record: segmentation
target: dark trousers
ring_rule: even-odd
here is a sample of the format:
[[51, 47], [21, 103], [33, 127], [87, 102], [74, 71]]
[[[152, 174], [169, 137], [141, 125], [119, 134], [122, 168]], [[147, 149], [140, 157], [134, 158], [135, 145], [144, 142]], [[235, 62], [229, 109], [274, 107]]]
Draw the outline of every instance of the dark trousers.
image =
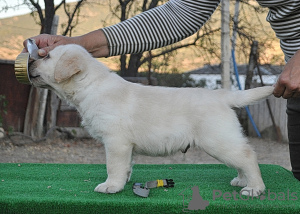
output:
[[292, 169], [292, 171], [295, 177], [299, 180], [300, 180], [300, 98], [292, 98], [287, 100], [287, 105], [288, 125], [288, 134], [289, 142], [290, 158]]

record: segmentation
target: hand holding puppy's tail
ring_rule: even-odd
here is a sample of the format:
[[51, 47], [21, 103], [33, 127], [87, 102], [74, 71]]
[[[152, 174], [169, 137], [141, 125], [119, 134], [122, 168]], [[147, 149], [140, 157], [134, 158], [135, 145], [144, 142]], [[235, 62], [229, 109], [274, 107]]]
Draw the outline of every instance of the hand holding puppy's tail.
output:
[[249, 105], [255, 103], [255, 102], [267, 97], [273, 93], [274, 87], [272, 86], [266, 86], [262, 87], [259, 87], [251, 89], [240, 91], [236, 91], [232, 92], [225, 98], [231, 107], [241, 107]]

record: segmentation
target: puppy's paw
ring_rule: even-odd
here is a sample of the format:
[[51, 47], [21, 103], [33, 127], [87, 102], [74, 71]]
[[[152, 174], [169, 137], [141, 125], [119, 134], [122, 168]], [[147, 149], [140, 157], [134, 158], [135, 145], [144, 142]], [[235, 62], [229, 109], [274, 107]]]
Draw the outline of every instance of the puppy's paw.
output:
[[124, 186], [120, 185], [110, 185], [106, 182], [99, 184], [94, 190], [95, 192], [106, 193], [116, 193], [121, 191], [122, 189], [123, 191]]
[[246, 187], [247, 185], [247, 180], [245, 179], [241, 179], [237, 177], [235, 177], [231, 182], [231, 184], [230, 182], [231, 186], [235, 186]]
[[264, 192], [265, 188], [258, 188], [248, 187], [244, 187], [241, 191], [242, 195], [249, 196], [258, 196]]

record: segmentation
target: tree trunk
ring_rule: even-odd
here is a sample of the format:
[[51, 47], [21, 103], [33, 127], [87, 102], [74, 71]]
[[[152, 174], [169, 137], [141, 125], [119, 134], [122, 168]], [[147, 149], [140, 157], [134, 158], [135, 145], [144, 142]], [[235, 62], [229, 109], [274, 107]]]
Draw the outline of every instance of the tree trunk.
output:
[[[54, 18], [55, 13], [54, 0], [44, 0], [45, 4], [45, 17], [44, 22], [43, 24], [44, 28], [42, 33], [46, 33], [51, 34], [53, 18]], [[56, 32], [55, 33], [56, 35]]]
[[147, 79], [148, 77], [148, 83], [149, 85], [153, 85], [151, 77], [152, 62], [152, 54], [150, 50], [148, 53], [149, 54], [148, 59], [148, 74]]
[[[127, 68], [127, 63], [126, 58], [128, 58], [124, 55], [120, 57], [121, 69], [121, 76], [124, 77], [136, 77], [138, 73], [138, 68], [140, 67], [141, 63], [142, 53], [138, 53], [136, 54], [132, 54], [130, 55], [130, 59]], [[129, 6], [132, 1], [128, 0], [122, 0], [124, 1], [119, 0], [119, 2], [121, 9], [120, 22], [124, 21], [128, 18], [128, 14], [127, 14], [129, 10], [127, 7]], [[153, 0], [149, 2], [148, 0], [144, 0], [143, 2], [142, 9], [143, 12], [153, 8], [157, 6], [159, 1], [160, 0]], [[147, 7], [148, 4], [148, 9]]]
[[230, 28], [229, 24], [230, 20], [230, 10], [229, 12], [230, 1], [228, 0], [223, 0], [222, 3], [222, 10], [221, 37], [221, 58], [222, 62], [221, 65], [222, 69], [221, 73], [222, 79], [222, 88], [229, 89], [231, 88], [230, 73], [230, 59], [231, 54], [230, 47]]
[[126, 59], [127, 59], [126, 55], [122, 55], [120, 56], [120, 60], [121, 66], [120, 64], [121, 68], [120, 66], [120, 73], [121, 71], [120, 75], [123, 77], [127, 76], [126, 73], [127, 75], [126, 63]]
[[240, 0], [236, 0], [235, 7], [235, 11], [233, 19], [233, 26], [232, 41], [232, 50], [235, 50], [236, 41], [236, 37], [238, 28], [239, 10]]
[[[48, 93], [48, 89], [37, 88], [32, 86], [31, 89], [28, 101], [28, 103], [26, 111], [24, 129], [24, 134], [29, 135], [34, 138], [42, 138], [45, 130], [45, 124], [44, 126], [46, 110]], [[49, 31], [50, 34], [56, 34], [58, 23], [58, 17], [56, 17], [54, 23], [52, 19], [51, 24], [53, 22], [53, 28], [52, 25]], [[56, 124], [56, 111], [55, 114], [55, 120], [51, 117], [53, 119], [50, 123], [51, 127], [55, 121]], [[50, 15], [44, 20], [48, 23], [50, 23], [49, 19]], [[49, 28], [45, 26], [44, 30]], [[50, 109], [55, 109], [57, 107], [53, 107]], [[54, 3], [53, 5], [53, 12], [54, 12]], [[51, 112], [51, 116], [52, 114], [53, 116], [54, 112]], [[51, 18], [53, 19], [54, 13]]]
[[251, 46], [251, 50], [249, 59], [249, 63], [247, 69], [245, 84], [245, 90], [250, 89], [251, 87], [253, 75], [253, 71], [256, 66], [257, 63], [256, 58], [258, 46], [258, 42], [254, 40]]
[[[57, 116], [57, 109], [58, 111], [60, 101], [56, 94], [52, 91], [49, 91], [49, 99], [50, 99], [47, 109], [49, 117], [47, 117], [47, 127], [46, 125], [47, 130], [51, 129], [52, 127], [56, 126]], [[53, 18], [52, 26], [51, 30], [51, 34], [55, 35], [57, 32], [58, 24], [59, 20], [59, 16], [55, 15]]]
[[[255, 41], [252, 44], [249, 58], [249, 62], [246, 73], [245, 88], [245, 90], [250, 89], [252, 84], [253, 72], [254, 69], [257, 63], [256, 62], [256, 58], [258, 43], [259, 42]], [[248, 116], [245, 108], [242, 108], [240, 111], [240, 122], [242, 126], [245, 131], [245, 134], [248, 135]]]
[[128, 67], [124, 76], [129, 77], [136, 77], [138, 72], [138, 69], [140, 65], [140, 60], [143, 54], [144, 53], [140, 53], [136, 54], [131, 54], [131, 56], [129, 62]]

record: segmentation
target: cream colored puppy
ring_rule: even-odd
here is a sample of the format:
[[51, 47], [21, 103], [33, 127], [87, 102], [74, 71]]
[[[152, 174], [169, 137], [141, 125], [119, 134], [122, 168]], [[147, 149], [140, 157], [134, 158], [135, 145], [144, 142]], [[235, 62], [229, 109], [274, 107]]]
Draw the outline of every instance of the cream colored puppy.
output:
[[132, 154], [136, 153], [154, 156], [164, 156], [186, 150], [188, 146], [197, 147], [229, 166], [238, 169], [238, 176], [231, 181], [231, 185], [244, 187], [241, 194], [258, 196], [265, 188], [255, 154], [247, 142], [235, 113], [232, 107], [241, 107], [271, 95], [274, 87], [262, 87], [244, 91], [209, 90], [198, 88], [174, 88], [145, 86], [128, 82], [121, 78], [95, 59], [82, 47], [75, 45], [66, 45], [58, 47], [51, 51], [47, 57], [36, 61], [30, 66], [30, 77], [34, 86], [48, 88], [56, 92], [59, 97], [66, 100], [78, 110], [83, 120], [83, 124], [92, 136], [102, 142], [105, 147], [108, 179], [96, 187], [95, 191], [105, 193], [115, 193], [121, 191], [130, 177], [132, 170]]

